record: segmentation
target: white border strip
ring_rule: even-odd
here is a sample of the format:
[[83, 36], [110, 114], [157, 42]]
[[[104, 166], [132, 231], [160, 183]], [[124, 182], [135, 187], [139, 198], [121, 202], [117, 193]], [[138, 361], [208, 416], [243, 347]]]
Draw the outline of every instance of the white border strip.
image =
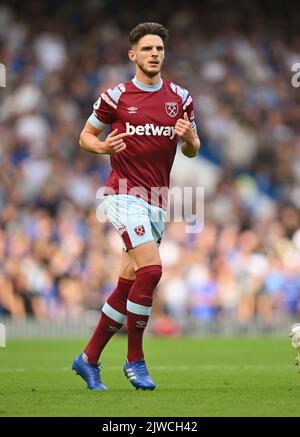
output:
[[134, 303], [129, 300], [127, 300], [127, 311], [128, 311], [135, 314], [142, 315], [150, 316], [152, 307], [148, 307], [144, 306]]
[[102, 309], [102, 313], [103, 312], [110, 318], [120, 324], [122, 324], [124, 323], [126, 319], [126, 315], [123, 314], [116, 310], [107, 303], [105, 303]]

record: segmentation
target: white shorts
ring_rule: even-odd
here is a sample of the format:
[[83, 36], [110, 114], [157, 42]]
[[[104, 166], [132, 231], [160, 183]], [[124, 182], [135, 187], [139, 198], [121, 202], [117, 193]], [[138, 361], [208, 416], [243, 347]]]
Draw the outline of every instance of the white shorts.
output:
[[121, 237], [123, 242], [123, 246], [126, 251], [133, 248], [151, 241], [155, 241], [159, 245], [162, 237], [165, 224], [166, 215], [166, 211], [156, 206], [148, 204], [147, 202], [140, 198], [133, 195], [121, 194], [117, 194], [113, 195], [105, 195], [105, 211], [108, 219], [118, 232]]

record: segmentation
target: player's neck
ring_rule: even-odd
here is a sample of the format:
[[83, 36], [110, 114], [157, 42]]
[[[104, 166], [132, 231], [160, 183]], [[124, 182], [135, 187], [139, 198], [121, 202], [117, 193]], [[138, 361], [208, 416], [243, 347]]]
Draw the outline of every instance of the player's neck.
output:
[[153, 86], [158, 85], [160, 84], [162, 80], [161, 75], [160, 73], [153, 77], [150, 77], [146, 75], [141, 71], [137, 70], [136, 72], [135, 79], [140, 83], [143, 85], [149, 86]]

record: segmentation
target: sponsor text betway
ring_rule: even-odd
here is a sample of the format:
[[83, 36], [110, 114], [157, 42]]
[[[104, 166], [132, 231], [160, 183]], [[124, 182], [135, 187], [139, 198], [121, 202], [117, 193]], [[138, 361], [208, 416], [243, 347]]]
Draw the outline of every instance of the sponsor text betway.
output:
[[164, 136], [168, 137], [172, 140], [174, 138], [175, 134], [175, 127], [173, 126], [158, 126], [151, 123], [148, 123], [144, 125], [138, 125], [136, 126], [132, 125], [128, 122], [126, 122], [126, 133], [129, 135], [138, 135], [143, 136], [141, 135], [152, 136], [150, 135], [157, 136]]

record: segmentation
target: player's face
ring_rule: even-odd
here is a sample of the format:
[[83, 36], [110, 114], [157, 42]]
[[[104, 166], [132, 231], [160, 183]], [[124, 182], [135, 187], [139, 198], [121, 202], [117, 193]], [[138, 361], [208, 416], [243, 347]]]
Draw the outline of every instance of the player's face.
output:
[[132, 48], [129, 52], [129, 57], [131, 61], [135, 62], [136, 66], [146, 75], [150, 77], [153, 77], [160, 73], [165, 54], [163, 40], [157, 35], [144, 35]]

